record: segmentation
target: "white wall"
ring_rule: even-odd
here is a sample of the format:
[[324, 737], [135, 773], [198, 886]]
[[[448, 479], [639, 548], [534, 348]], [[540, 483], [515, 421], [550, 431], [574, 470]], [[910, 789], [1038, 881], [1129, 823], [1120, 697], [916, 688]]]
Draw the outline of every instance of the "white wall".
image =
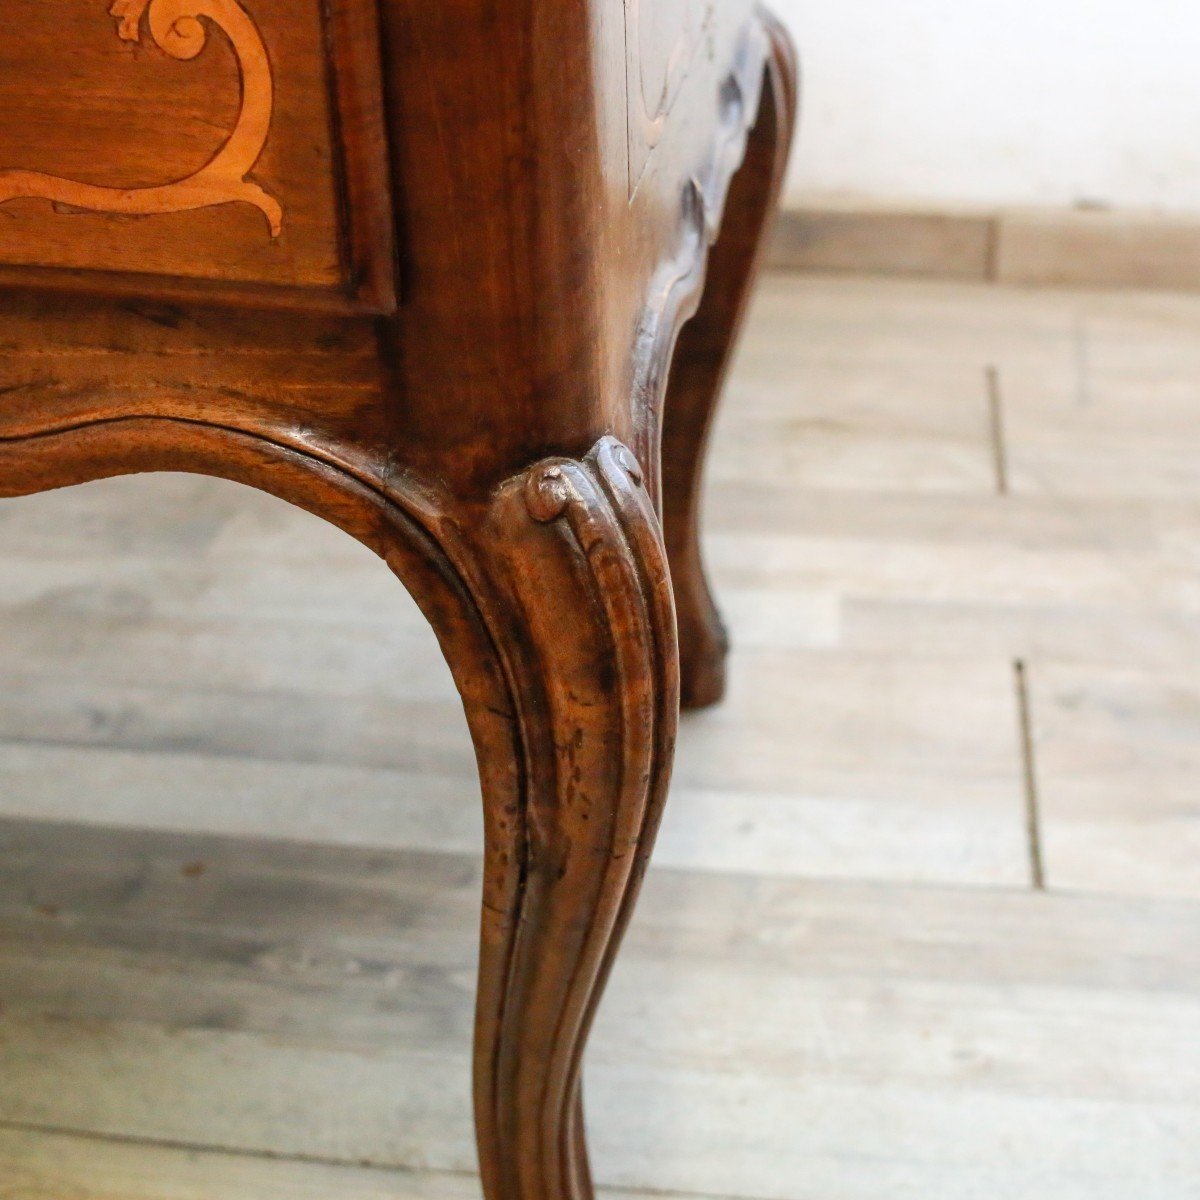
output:
[[1200, 0], [790, 0], [772, 0], [796, 37], [805, 73], [801, 132], [788, 189], [792, 200], [839, 194], [883, 202], [910, 201], [977, 206], [1106, 204], [1117, 207], [1200, 213]]

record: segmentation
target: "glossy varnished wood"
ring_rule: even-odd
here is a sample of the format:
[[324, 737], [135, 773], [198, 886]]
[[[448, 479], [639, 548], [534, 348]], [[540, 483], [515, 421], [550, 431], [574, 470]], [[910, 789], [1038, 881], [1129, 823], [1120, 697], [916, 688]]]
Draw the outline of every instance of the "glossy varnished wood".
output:
[[[697, 337], [680, 345], [679, 418], [669, 432], [668, 536], [685, 591], [690, 678], [717, 678], [717, 642], [702, 636], [695, 514], [698, 458], [790, 137], [795, 85], [785, 35], [746, 0], [677, 0], [666, 6], [534, 0], [482, 7], [470, 0], [423, 6], [384, 0], [377, 16], [367, 0], [339, 0], [326, 42], [315, 41], [302, 22], [278, 40], [271, 32], [282, 1], [117, 0], [120, 37], [166, 45], [225, 27], [242, 66], [242, 109], [219, 125], [264, 119], [266, 79], [286, 81], [315, 55], [331, 81], [330, 107], [290, 112], [327, 171], [286, 165], [286, 130], [208, 169], [157, 192], [116, 155], [104, 190], [78, 190], [73, 162], [9, 178], [9, 237], [39, 265], [9, 265], [0, 314], [0, 493], [22, 494], [132, 471], [177, 470], [225, 476], [277, 494], [331, 521], [383, 555], [433, 624], [462, 694], [479, 762], [486, 818], [482, 951], [475, 1046], [475, 1096], [482, 1175], [488, 1200], [584, 1200], [592, 1194], [583, 1130], [580, 1070], [584, 1043], [651, 848], [669, 780], [679, 702], [679, 648], [661, 505], [663, 405], [678, 333], [700, 302], [711, 245], [716, 296], [702, 306]], [[243, 269], [224, 221], [280, 245], [289, 227], [289, 189], [341, 187], [336, 255], [295, 222], [304, 244], [331, 264], [284, 287]], [[399, 307], [377, 319], [313, 311], [333, 296], [384, 294], [393, 233], [399, 249]], [[103, 229], [107, 274], [73, 274], [80, 228]], [[143, 231], [195, 266], [139, 272], [135, 238]], [[370, 172], [386, 124], [393, 207], [384, 212]], [[33, 209], [63, 259], [18, 231]], [[192, 92], [196, 106], [218, 103], [219, 79]], [[73, 134], [95, 94], [71, 95]], [[195, 9], [205, 25], [154, 24]], [[220, 68], [207, 50], [191, 64]], [[692, 686], [693, 702], [717, 694]]]

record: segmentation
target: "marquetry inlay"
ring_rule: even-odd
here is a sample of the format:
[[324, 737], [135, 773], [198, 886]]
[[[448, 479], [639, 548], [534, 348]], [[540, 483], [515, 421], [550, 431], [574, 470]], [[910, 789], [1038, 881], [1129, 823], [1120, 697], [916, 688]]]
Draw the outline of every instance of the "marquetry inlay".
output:
[[260, 33], [239, 0], [114, 0], [109, 14], [117, 20], [117, 35], [126, 42], [141, 42], [143, 20], [158, 48], [181, 62], [197, 57], [206, 45], [209, 23], [227, 37], [237, 58], [241, 81], [241, 104], [236, 124], [218, 151], [205, 166], [185, 178], [155, 186], [131, 188], [105, 187], [20, 168], [0, 169], [0, 204], [19, 198], [38, 198], [72, 209], [114, 214], [142, 215], [181, 212], [233, 203], [246, 203], [257, 207], [266, 216], [272, 239], [282, 232], [283, 212], [280, 203], [249, 176], [264, 149], [271, 126], [274, 91], [270, 61]]
[[625, 0], [628, 96], [630, 190], [635, 189], [655, 149], [662, 138], [665, 126], [702, 43], [711, 18], [713, 0]]

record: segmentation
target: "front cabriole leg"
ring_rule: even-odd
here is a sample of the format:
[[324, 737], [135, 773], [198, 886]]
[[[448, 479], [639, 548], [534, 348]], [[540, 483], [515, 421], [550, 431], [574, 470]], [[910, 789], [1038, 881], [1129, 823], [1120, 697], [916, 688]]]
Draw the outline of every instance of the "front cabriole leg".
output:
[[678, 714], [678, 660], [672, 595], [658, 522], [631, 451], [607, 437], [584, 460], [548, 459], [501, 486], [490, 507], [480, 544], [494, 607], [489, 621], [510, 675], [522, 762], [516, 793], [504, 783], [487, 796], [489, 778], [508, 780], [504, 765], [482, 763], [489, 833], [476, 1056], [476, 1109], [484, 1185], [488, 1200], [591, 1200], [582, 1122], [580, 1064], [589, 1027], [649, 856], [667, 790]]

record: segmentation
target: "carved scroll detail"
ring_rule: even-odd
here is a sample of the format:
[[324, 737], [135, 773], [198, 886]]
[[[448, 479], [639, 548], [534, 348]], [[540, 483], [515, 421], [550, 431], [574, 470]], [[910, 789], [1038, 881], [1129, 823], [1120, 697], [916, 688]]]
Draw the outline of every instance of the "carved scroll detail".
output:
[[212, 159], [197, 172], [181, 180], [161, 185], [126, 189], [94, 185], [27, 170], [16, 169], [0, 170], [0, 204], [19, 198], [40, 198], [72, 208], [104, 213], [140, 215], [180, 212], [239, 202], [255, 205], [266, 216], [272, 239], [281, 234], [283, 214], [279, 201], [248, 177], [263, 151], [270, 129], [273, 107], [273, 81], [267, 52], [260, 33], [238, 0], [114, 0], [109, 14], [118, 21], [117, 35], [126, 42], [140, 42], [143, 17], [157, 46], [167, 54], [181, 62], [195, 58], [207, 44], [207, 20], [225, 33], [238, 60], [241, 74], [241, 106], [235, 127]]

